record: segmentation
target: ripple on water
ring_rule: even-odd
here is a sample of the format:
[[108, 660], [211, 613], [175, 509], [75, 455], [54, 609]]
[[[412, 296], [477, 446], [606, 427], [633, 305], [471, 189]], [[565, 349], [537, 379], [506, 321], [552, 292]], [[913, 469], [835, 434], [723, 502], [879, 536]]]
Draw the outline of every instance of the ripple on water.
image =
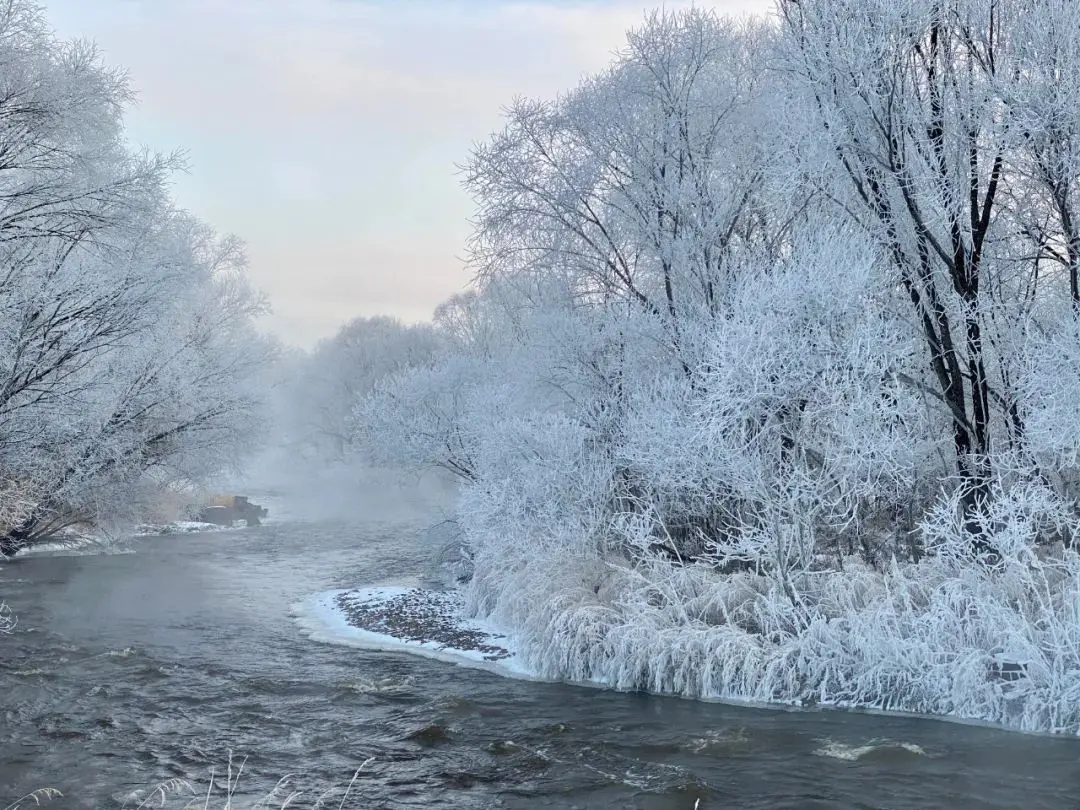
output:
[[747, 752], [751, 746], [751, 738], [745, 727], [734, 728], [712, 731], [702, 736], [690, 737], [684, 744], [685, 750], [695, 754], [726, 755]]
[[135, 649], [131, 647], [126, 647], [122, 649], [109, 650], [102, 654], [104, 657], [119, 658], [129, 658], [137, 654]]
[[345, 692], [366, 695], [376, 695], [384, 697], [396, 697], [412, 699], [416, 698], [415, 691], [416, 683], [414, 678], [389, 676], [381, 678], [365, 678], [359, 677], [338, 682], [335, 687]]
[[816, 756], [852, 762], [868, 759], [880, 761], [894, 761], [928, 756], [927, 752], [920, 746], [914, 743], [883, 740], [873, 740], [860, 744], [847, 744], [826, 739], [820, 741], [820, 746], [812, 752]]
[[13, 667], [9, 668], [5, 668], [8, 673], [20, 677], [40, 677], [52, 675], [53, 671], [38, 667], [32, 667], [24, 668]]

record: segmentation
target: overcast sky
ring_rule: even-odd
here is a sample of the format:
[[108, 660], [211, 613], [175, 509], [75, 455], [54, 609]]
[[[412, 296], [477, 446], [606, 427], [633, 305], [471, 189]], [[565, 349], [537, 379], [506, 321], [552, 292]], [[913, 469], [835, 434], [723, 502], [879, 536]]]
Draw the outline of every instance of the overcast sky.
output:
[[[127, 68], [140, 102], [127, 116], [131, 141], [161, 151], [186, 150], [192, 171], [175, 182], [176, 200], [221, 231], [235, 233], [248, 242], [251, 279], [269, 296], [273, 310], [265, 326], [288, 343], [309, 347], [358, 315], [392, 314], [406, 321], [427, 320], [438, 303], [466, 286], [470, 276], [461, 263], [472, 203], [460, 188], [455, 165], [465, 161], [471, 145], [499, 127], [501, 108], [516, 95], [550, 97], [606, 64], [628, 29], [642, 19], [648, 0], [531, 0], [46, 0], [52, 26], [65, 38], [80, 36], [97, 40], [109, 62]], [[718, 0], [697, 3], [729, 13], [767, 12], [772, 0]]]

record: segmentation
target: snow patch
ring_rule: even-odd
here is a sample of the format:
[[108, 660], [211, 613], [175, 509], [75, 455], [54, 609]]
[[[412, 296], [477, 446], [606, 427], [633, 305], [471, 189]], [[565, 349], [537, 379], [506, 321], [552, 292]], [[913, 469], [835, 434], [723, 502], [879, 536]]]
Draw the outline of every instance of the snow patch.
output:
[[511, 639], [489, 622], [465, 617], [463, 600], [456, 591], [441, 592], [417, 588], [386, 586], [351, 590], [333, 590], [320, 593], [293, 605], [293, 614], [300, 625], [313, 640], [373, 650], [408, 653], [517, 678], [537, 679], [537, 675], [525, 666]]
[[112, 546], [112, 541], [101, 537], [80, 536], [70, 539], [62, 539], [52, 542], [37, 544], [25, 549], [20, 549], [15, 556], [20, 558], [38, 556], [63, 557], [132, 554], [135, 550], [125, 547]]
[[198, 521], [175, 521], [167, 524], [140, 524], [133, 532], [134, 536], [155, 536], [194, 533], [229, 531], [232, 527]]

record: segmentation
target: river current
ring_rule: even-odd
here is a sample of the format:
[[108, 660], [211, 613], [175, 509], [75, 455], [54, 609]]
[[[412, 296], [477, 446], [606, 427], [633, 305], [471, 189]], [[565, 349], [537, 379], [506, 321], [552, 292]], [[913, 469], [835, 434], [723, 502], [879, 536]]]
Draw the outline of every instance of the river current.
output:
[[294, 604], [318, 591], [374, 584], [423, 584], [433, 551], [424, 531], [432, 516], [420, 505], [372, 496], [356, 520], [285, 519], [257, 528], [192, 535], [133, 538], [116, 553], [33, 555], [0, 567], [0, 595], [20, 618], [15, 634], [0, 638], [0, 808], [34, 788], [55, 787], [65, 794], [47, 805], [56, 808], [120, 808], [131, 792], [183, 777], [204, 790], [210, 771], [247, 757], [234, 806], [245, 807], [289, 773], [310, 802], [331, 785], [343, 788], [364, 761], [344, 807], [559, 808], [834, 808], [1080, 808], [1080, 742], [925, 719], [838, 712], [758, 709], [518, 680], [403, 654], [371, 651], [310, 640], [292, 612]]

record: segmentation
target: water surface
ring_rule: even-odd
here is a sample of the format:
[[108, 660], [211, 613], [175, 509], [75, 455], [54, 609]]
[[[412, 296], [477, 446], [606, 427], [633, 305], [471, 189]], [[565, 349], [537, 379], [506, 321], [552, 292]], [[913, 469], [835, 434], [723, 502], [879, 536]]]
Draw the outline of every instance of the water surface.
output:
[[54, 786], [66, 794], [53, 808], [119, 808], [126, 793], [178, 776], [204, 784], [210, 769], [226, 764], [229, 750], [248, 757], [241, 788], [259, 796], [287, 773], [312, 797], [330, 785], [344, 785], [363, 761], [374, 758], [356, 780], [347, 807], [562, 808], [701, 808], [1080, 808], [1080, 742], [921, 719], [828, 712], [773, 711], [516, 680], [401, 654], [374, 652], [311, 641], [290, 613], [293, 603], [318, 591], [376, 583], [422, 584], [432, 551], [423, 531], [434, 518], [425, 508], [372, 497], [362, 519], [346, 521], [287, 521], [258, 528], [211, 534], [133, 539], [127, 546], [134, 553], [22, 558], [0, 570], [0, 594], [20, 616], [17, 632], [0, 640], [0, 806], [35, 787]]

